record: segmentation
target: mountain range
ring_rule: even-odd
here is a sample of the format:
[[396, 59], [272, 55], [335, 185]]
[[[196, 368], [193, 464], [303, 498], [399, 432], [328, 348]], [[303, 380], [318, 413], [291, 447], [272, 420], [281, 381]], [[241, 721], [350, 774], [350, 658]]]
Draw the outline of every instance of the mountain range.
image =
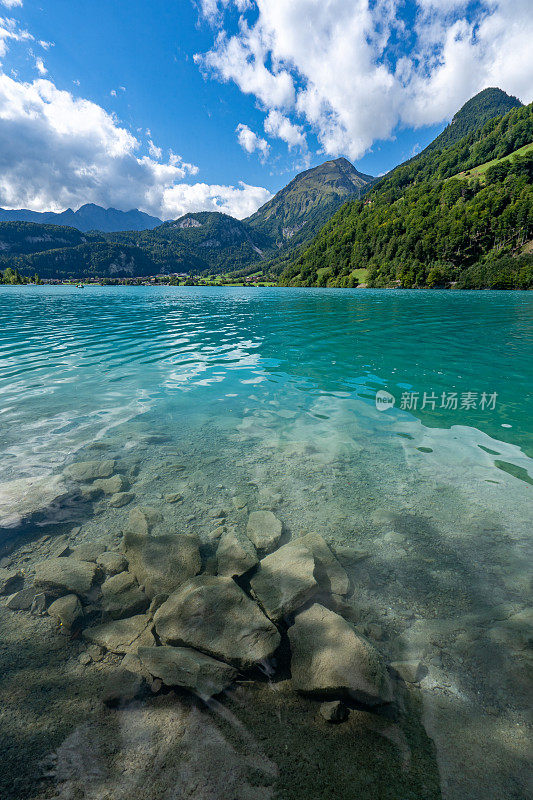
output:
[[[533, 141], [531, 108], [500, 90], [490, 88], [478, 94], [459, 110], [450, 124], [425, 150], [379, 179], [359, 172], [344, 158], [333, 159], [298, 175], [252, 216], [240, 221], [220, 212], [192, 212], [166, 223], [137, 210], [126, 212], [89, 205], [59, 213], [0, 211], [0, 237], [0, 267], [15, 266], [27, 273], [37, 271], [42, 278], [94, 277], [119, 278], [175, 273], [247, 275], [260, 269], [287, 284], [344, 286], [357, 285], [366, 270], [372, 285], [421, 285], [456, 282], [460, 274], [494, 251], [512, 254], [529, 241], [532, 214], [528, 155], [521, 151]], [[513, 203], [509, 203], [503, 184], [513, 174]], [[494, 163], [499, 162], [499, 179], [494, 172]]]

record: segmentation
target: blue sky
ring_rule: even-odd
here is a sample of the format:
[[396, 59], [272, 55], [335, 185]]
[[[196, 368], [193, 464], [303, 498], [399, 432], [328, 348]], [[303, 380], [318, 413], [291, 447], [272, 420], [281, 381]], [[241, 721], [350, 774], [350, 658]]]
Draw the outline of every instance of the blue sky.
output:
[[[467, 98], [487, 85], [499, 85], [529, 103], [532, 83], [529, 59], [519, 55], [530, 44], [531, 23], [526, 2], [501, 0], [490, 5], [453, 0], [243, 0], [89, 0], [0, 0], [0, 56], [3, 84], [0, 94], [0, 167], [6, 175], [0, 189], [0, 205], [12, 207], [75, 207], [86, 200], [124, 208], [135, 206], [168, 218], [190, 210], [219, 208], [243, 217], [302, 169], [344, 154], [364, 173], [382, 174], [430, 142]], [[509, 55], [495, 64], [495, 52]], [[34, 153], [43, 148], [42, 162]]]

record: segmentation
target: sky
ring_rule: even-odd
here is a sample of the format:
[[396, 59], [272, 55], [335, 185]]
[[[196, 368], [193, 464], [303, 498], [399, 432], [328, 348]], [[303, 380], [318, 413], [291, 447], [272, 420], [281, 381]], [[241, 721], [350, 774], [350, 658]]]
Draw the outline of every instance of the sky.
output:
[[168, 220], [194, 210], [218, 210], [242, 218], [252, 213], [300, 171], [344, 155], [362, 172], [379, 176], [424, 148], [445, 126], [465, 101], [487, 86], [498, 86], [526, 103], [533, 101], [533, 14], [528, 0], [216, 0], [0, 0], [0, 207], [58, 211], [90, 202], [126, 210], [134, 207]]

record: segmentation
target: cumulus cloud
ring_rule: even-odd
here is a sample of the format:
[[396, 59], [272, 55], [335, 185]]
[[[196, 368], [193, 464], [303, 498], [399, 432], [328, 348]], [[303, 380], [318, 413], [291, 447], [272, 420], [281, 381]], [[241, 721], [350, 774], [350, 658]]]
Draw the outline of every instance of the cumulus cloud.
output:
[[[304, 127], [315, 132], [324, 152], [329, 155], [344, 153], [357, 160], [376, 140], [390, 137], [398, 123], [419, 127], [447, 120], [471, 96], [487, 86], [498, 86], [529, 103], [532, 92], [530, 57], [533, 26], [530, 0], [482, 0], [474, 4], [468, 0], [417, 0], [408, 6], [401, 0], [256, 0], [244, 4], [235, 0], [202, 0], [202, 12], [217, 29], [212, 49], [194, 57], [205, 73], [225, 82], [234, 82], [243, 93], [254, 96], [266, 114], [265, 131], [284, 139], [291, 146], [303, 146]], [[407, 13], [415, 7], [414, 21]], [[240, 14], [235, 30], [235, 13]]]
[[42, 58], [38, 57], [35, 61], [35, 66], [40, 75], [42, 76], [46, 75], [48, 71], [45, 66]]
[[50, 80], [40, 79], [25, 83], [0, 72], [0, 206], [11, 208], [25, 207], [35, 210], [61, 210], [88, 202], [125, 209], [136, 207], [166, 219], [194, 210], [216, 210], [242, 217], [251, 213], [272, 196], [266, 189], [241, 183], [237, 186], [213, 186], [203, 183], [187, 183], [184, 179], [197, 173], [198, 168], [171, 152], [166, 162], [159, 161], [159, 147], [142, 156], [143, 143], [100, 106], [56, 87]]
[[287, 143], [290, 149], [294, 147], [299, 147], [304, 150], [308, 147], [305, 134], [301, 126], [294, 124], [285, 116], [277, 110], [272, 109], [266, 118], [264, 124], [265, 132], [270, 135], [278, 138]]
[[236, 130], [238, 141], [240, 145], [247, 153], [251, 154], [257, 151], [261, 154], [262, 160], [266, 160], [270, 150], [270, 146], [264, 138], [260, 137], [246, 125], [241, 123], [237, 126]]

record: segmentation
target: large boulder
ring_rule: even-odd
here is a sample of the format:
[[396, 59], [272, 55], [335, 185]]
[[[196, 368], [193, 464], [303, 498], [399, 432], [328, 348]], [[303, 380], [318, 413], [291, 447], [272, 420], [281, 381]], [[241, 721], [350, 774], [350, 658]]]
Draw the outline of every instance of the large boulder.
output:
[[279, 544], [282, 533], [282, 522], [270, 511], [254, 511], [249, 515], [247, 525], [247, 533], [248, 537], [253, 543], [257, 549], [263, 553], [271, 553]]
[[385, 665], [378, 651], [363, 637], [357, 634], [351, 625], [338, 615], [317, 603], [297, 615], [294, 625], [288, 631], [291, 648], [291, 673], [294, 687], [303, 693], [323, 695], [333, 695], [346, 694], [359, 702], [368, 705], [390, 702], [392, 698], [391, 684]]
[[350, 587], [350, 581], [348, 575], [331, 550], [323, 537], [316, 533], [311, 533], [301, 537], [297, 540], [309, 548], [314, 557], [315, 563], [315, 576], [320, 586], [337, 595], [345, 595], [349, 593]]
[[174, 592], [158, 610], [154, 617], [155, 630], [163, 643], [189, 646], [240, 667], [247, 668], [269, 659], [280, 644], [280, 635], [274, 625], [236, 584], [231, 578], [202, 575], [192, 579]]
[[96, 572], [96, 564], [69, 558], [54, 558], [38, 563], [35, 568], [34, 586], [58, 595], [69, 594], [83, 595], [90, 591]]
[[138, 649], [138, 655], [142, 665], [152, 676], [160, 679], [167, 687], [179, 686], [190, 690], [204, 698], [208, 698], [221, 692], [233, 682], [237, 675], [237, 670], [231, 666], [190, 648], [163, 646], [159, 647], [143, 647]]
[[87, 482], [98, 479], [108, 478], [115, 472], [116, 460], [102, 460], [104, 461], [90, 460], [92, 461], [77, 462], [70, 465], [64, 471], [65, 476], [74, 480], [82, 482]]
[[129, 568], [150, 599], [159, 594], [168, 595], [188, 579], [198, 574], [201, 568], [201, 559], [197, 537], [187, 534], [152, 534], [150, 522], [145, 518], [146, 526], [142, 525], [140, 519], [134, 518], [134, 530], [128, 529], [123, 535], [122, 550], [128, 560]]
[[150, 647], [156, 644], [151, 630], [152, 622], [150, 615], [141, 614], [128, 618], [110, 622], [84, 629], [82, 633], [83, 638], [87, 641], [105, 648], [105, 649], [118, 654], [124, 654], [136, 651], [138, 647]]
[[220, 538], [217, 551], [218, 574], [224, 576], [231, 577], [240, 576], [247, 572], [257, 564], [259, 560], [254, 545], [246, 536], [237, 534], [234, 530], [230, 530], [223, 533]]
[[105, 580], [101, 587], [103, 608], [110, 617], [114, 619], [119, 619], [139, 613], [146, 610], [150, 602], [147, 596], [140, 588], [134, 576], [129, 572], [124, 571], [119, 574], [110, 577]]
[[61, 477], [46, 474], [11, 481], [0, 484], [0, 528], [14, 528], [34, 518], [46, 519], [48, 514], [68, 493], [67, 488]]
[[278, 620], [295, 612], [312, 597], [319, 587], [314, 575], [315, 565], [315, 560], [312, 552], [301, 540], [297, 539], [285, 545], [275, 552], [262, 559], [258, 572], [250, 581], [253, 593], [269, 617], [274, 620]]

